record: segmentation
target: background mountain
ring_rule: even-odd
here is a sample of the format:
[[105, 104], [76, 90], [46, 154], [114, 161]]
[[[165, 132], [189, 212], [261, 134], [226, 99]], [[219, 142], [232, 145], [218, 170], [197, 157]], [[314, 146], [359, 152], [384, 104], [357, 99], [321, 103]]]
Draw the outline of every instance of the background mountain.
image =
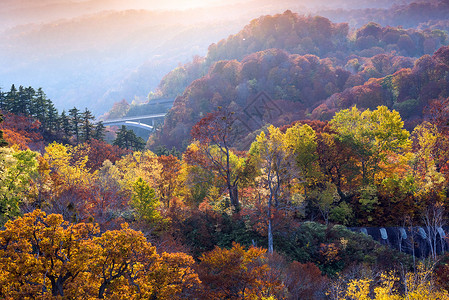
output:
[[21, 0], [3, 0], [0, 7], [0, 87], [7, 90], [13, 82], [18, 85], [43, 87], [58, 109], [88, 106], [98, 115], [110, 108], [113, 102], [122, 100], [145, 99], [150, 91], [154, 91], [164, 75], [179, 65], [192, 60], [195, 55], [206, 56], [208, 45], [236, 32], [250, 20], [263, 15], [279, 13], [288, 9], [306, 14], [322, 9], [352, 8], [363, 9], [374, 7], [389, 8], [395, 4], [406, 4], [411, 1], [402, 0], [390, 1], [383, 0], [373, 1], [319, 1], [312, 3], [293, 0], [271, 1], [266, 0], [228, 1], [154, 1], [132, 0], [128, 1], [112, 0], [45, 0], [41, 1]]
[[425, 28], [433, 28], [448, 29], [447, 17], [449, 13], [449, 1], [445, 0], [440, 0], [418, 1], [420, 0], [405, 4], [396, 4], [390, 8], [380, 7], [361, 8], [357, 7], [348, 7], [344, 8], [340, 7], [336, 9], [322, 9], [317, 11], [317, 14], [327, 17], [338, 22], [347, 22], [352, 26], [359, 27], [369, 22], [375, 22], [384, 26], [388, 25], [393, 26], [402, 26], [408, 28], [414, 27]]
[[[362, 108], [376, 108], [379, 104], [401, 111], [409, 124], [413, 123], [409, 118], [419, 118], [430, 100], [447, 96], [446, 75], [433, 60], [446, 56], [443, 48], [431, 59], [430, 55], [449, 42], [447, 34], [440, 30], [430, 30], [406, 29], [370, 23], [351, 31], [347, 23], [333, 23], [325, 17], [303, 16], [287, 11], [282, 14], [261, 17], [252, 21], [238, 33], [210, 46], [207, 56], [203, 59], [198, 59], [182, 68], [175, 69], [162, 80], [159, 91], [162, 96], [174, 97], [173, 91], [184, 91], [176, 99], [154, 143], [182, 149], [190, 142], [190, 128], [204, 116], [220, 107], [239, 113], [244, 111], [260, 93], [265, 92], [281, 113], [273, 116], [266, 108], [261, 108], [262, 121], [258, 126], [246, 125], [252, 129], [241, 133], [240, 140], [260, 129], [263, 124], [286, 125], [296, 120], [309, 119], [329, 120], [336, 111], [356, 105]], [[429, 68], [433, 68], [440, 75], [430, 76]], [[402, 77], [410, 72], [414, 74], [403, 81], [397, 79]], [[238, 116], [247, 122], [248, 117], [243, 114]], [[184, 89], [183, 85], [192, 82]]]

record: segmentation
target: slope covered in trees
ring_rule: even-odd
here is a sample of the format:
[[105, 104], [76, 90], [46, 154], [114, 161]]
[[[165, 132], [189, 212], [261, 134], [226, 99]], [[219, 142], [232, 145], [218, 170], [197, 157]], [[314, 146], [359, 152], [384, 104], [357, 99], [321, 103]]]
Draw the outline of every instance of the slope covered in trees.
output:
[[413, 128], [416, 123], [429, 113], [429, 106], [440, 102], [449, 97], [448, 75], [449, 69], [449, 47], [442, 47], [431, 56], [427, 55], [423, 56], [417, 60], [412, 68], [405, 68], [385, 77], [377, 79], [371, 79], [362, 85], [347, 89], [344, 92], [335, 94], [314, 110], [312, 114], [312, 118], [325, 119], [332, 115], [335, 111], [355, 105], [364, 108], [374, 108], [380, 105], [384, 105], [397, 110], [408, 123], [408, 128]]
[[[86, 107], [83, 112], [75, 107], [59, 114], [52, 101], [48, 99], [42, 88], [36, 90], [31, 87], [25, 87], [12, 85], [8, 92], [0, 92], [0, 111], [3, 115], [3, 120], [0, 124], [6, 143], [15, 149], [25, 150], [30, 149], [37, 151], [44, 151], [45, 146], [55, 141], [75, 146], [80, 146], [88, 157], [97, 156], [96, 162], [88, 166], [96, 169], [107, 159], [114, 161], [127, 153], [129, 149], [143, 149], [145, 141], [135, 135], [133, 131], [124, 129], [116, 134], [110, 129], [106, 130], [101, 121], [94, 123], [95, 117]], [[110, 138], [115, 136], [114, 146], [107, 144], [104, 140], [107, 132]]]
[[[190, 84], [181, 96], [177, 98], [165, 121], [164, 126], [158, 137], [157, 142], [161, 142], [169, 146], [184, 147], [189, 137], [189, 128], [205, 114], [219, 107], [224, 107], [236, 112], [243, 112], [260, 92], [266, 93], [282, 113], [278, 114], [270, 114], [262, 111], [261, 124], [271, 123], [280, 126], [303, 118], [328, 119], [337, 110], [357, 104], [364, 108], [374, 108], [378, 105], [383, 105], [400, 110], [407, 119], [417, 116], [422, 117], [422, 110], [430, 100], [445, 96], [444, 52], [446, 48], [442, 48], [432, 57], [425, 55], [415, 62], [412, 53], [423, 53], [424, 38], [425, 34], [418, 32], [410, 32], [399, 39], [388, 44], [384, 41], [395, 35], [399, 36], [402, 29], [382, 28], [374, 24], [368, 24], [356, 32], [357, 39], [351, 44], [358, 49], [348, 53], [359, 53], [348, 56], [344, 60], [333, 58], [322, 59], [314, 55], [297, 55], [276, 49], [266, 50], [248, 55], [240, 61], [236, 60], [223, 60], [213, 64], [206, 75]], [[409, 36], [422, 34], [421, 46], [401, 45], [406, 38], [413, 44]], [[379, 45], [396, 48], [403, 47], [405, 56], [385, 53]], [[407, 75], [408, 70], [413, 70], [413, 79]], [[420, 107], [409, 104], [421, 101]], [[242, 115], [243, 121], [248, 122], [248, 116]], [[179, 79], [188, 72], [176, 75]], [[169, 79], [164, 82], [173, 87]], [[363, 58], [362, 53], [370, 56]], [[378, 41], [373, 44], [367, 41]], [[283, 16], [291, 14], [287, 11]], [[435, 72], [430, 77], [429, 72]], [[399, 94], [399, 88], [404, 90]], [[425, 96], [419, 97], [420, 92]]]
[[[405, 29], [398, 27], [382, 27], [374, 23], [369, 23], [351, 33], [346, 23], [335, 24], [322, 17], [306, 17], [287, 11], [282, 14], [261, 17], [254, 20], [237, 34], [210, 46], [208, 54], [204, 59], [198, 58], [189, 64], [175, 69], [162, 80], [156, 97], [172, 97], [179, 95], [167, 117], [163, 128], [156, 140], [169, 146], [184, 147], [189, 139], [189, 128], [205, 114], [221, 106], [237, 112], [244, 111], [249, 103], [262, 91], [268, 95], [282, 112], [282, 120], [271, 115], [263, 117], [262, 124], [269, 123], [283, 125], [295, 120], [308, 118], [310, 113], [334, 94], [336, 96], [350, 88], [361, 85], [372, 78], [382, 78], [393, 74], [403, 69], [413, 68], [415, 59], [422, 57], [420, 61], [448, 42], [446, 33], [438, 30], [425, 30]], [[330, 117], [332, 113], [320, 106], [317, 110]], [[391, 108], [394, 103], [379, 102]], [[337, 109], [350, 107], [343, 105]], [[362, 102], [360, 107], [367, 107]], [[252, 132], [260, 128], [252, 128]], [[311, 118], [317, 118], [316, 114]]]
[[330, 57], [336, 58], [339, 63], [344, 64], [352, 54], [364, 57], [371, 57], [377, 54], [393, 52], [398, 55], [417, 57], [427, 54], [431, 54], [443, 45], [448, 44], [447, 34], [439, 30], [429, 30], [423, 31], [412, 29], [405, 29], [398, 27], [383, 27], [373, 23], [366, 24], [350, 34], [350, 29], [347, 23], [332, 23], [329, 19], [318, 16], [301, 16], [290, 11], [286, 11], [282, 14], [271, 16], [264, 16], [253, 20], [238, 33], [209, 46], [208, 53], [205, 60], [197, 59], [169, 73], [161, 82], [159, 89], [163, 96], [176, 96], [191, 82], [204, 74], [209, 66], [220, 60], [243, 59], [246, 55], [272, 48], [282, 49], [292, 54], [313, 54], [321, 58]]
[[[190, 144], [181, 159], [171, 156], [158, 156], [150, 151], [129, 153], [123, 156], [101, 156], [107, 147], [100, 145], [96, 153], [91, 145], [70, 146], [52, 143], [42, 153], [1, 147], [2, 167], [0, 211], [2, 223], [8, 221], [0, 233], [1, 295], [6, 297], [33, 296], [39, 294], [69, 297], [97, 297], [158, 295], [160, 299], [228, 297], [237, 300], [247, 296], [284, 298], [307, 297], [313, 294], [313, 299], [326, 299], [326, 293], [356, 293], [351, 287], [365, 284], [360, 280], [362, 272], [383, 272], [391, 282], [405, 283], [396, 276], [430, 274], [420, 284], [410, 288], [410, 293], [419, 291], [428, 298], [447, 293], [443, 285], [428, 290], [426, 286], [444, 278], [444, 265], [439, 266], [439, 273], [422, 266], [415, 270], [411, 257], [381, 245], [365, 235], [352, 232], [338, 224], [353, 226], [411, 224], [425, 224], [434, 212], [447, 210], [446, 192], [449, 180], [448, 153], [449, 137], [446, 123], [423, 122], [412, 132], [407, 131], [398, 112], [383, 107], [362, 111], [355, 108], [339, 111], [329, 122], [313, 121], [296, 122], [282, 128], [271, 126], [252, 140], [250, 151], [236, 151], [227, 144], [234, 138], [235, 115], [222, 110], [208, 115], [195, 125], [191, 135], [197, 139]], [[404, 275], [388, 272], [400, 264]], [[389, 290], [391, 294], [405, 295], [397, 290]], [[365, 271], [356, 271], [361, 264]], [[268, 249], [255, 248], [254, 244]], [[440, 111], [440, 121], [445, 111]]]
[[435, 27], [438, 29], [447, 31], [448, 27], [447, 18], [449, 11], [449, 3], [445, 0], [433, 0], [427, 1], [415, 0], [408, 3], [399, 3], [391, 7], [363, 8], [350, 7], [333, 9], [328, 10], [324, 9], [318, 10], [317, 14], [324, 16], [336, 21], [346, 21], [350, 20], [352, 26], [361, 26], [369, 22], [375, 22], [387, 26], [402, 26], [406, 28], [416, 28], [418, 27], [423, 29]]
[[[228, 59], [241, 59], [248, 54], [270, 48], [277, 48], [285, 50], [293, 54], [312, 54], [322, 57], [334, 57], [343, 59], [350, 54], [365, 56], [371, 56], [366, 50], [375, 47], [380, 47], [371, 51], [388, 52], [395, 50], [399, 54], [409, 56], [419, 56], [432, 53], [446, 42], [444, 33], [437, 31], [420, 31], [412, 29], [407, 30], [400, 28], [384, 27], [368, 22], [355, 31], [355, 40], [352, 40], [352, 36], [348, 36], [350, 26], [346, 23], [332, 23], [329, 19], [320, 16], [310, 17], [300, 16], [288, 10], [282, 14], [271, 16], [265, 16], [254, 20], [237, 34], [210, 46], [207, 58], [213, 61]], [[425, 49], [423, 43], [431, 44]]]

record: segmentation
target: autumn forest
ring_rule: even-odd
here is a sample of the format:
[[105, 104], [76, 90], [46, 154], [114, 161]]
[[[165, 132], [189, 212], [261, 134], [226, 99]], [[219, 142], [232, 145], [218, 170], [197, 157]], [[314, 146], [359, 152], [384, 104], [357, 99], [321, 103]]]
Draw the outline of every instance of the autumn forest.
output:
[[[343, 299], [354, 300], [449, 299], [449, 185], [449, 2], [445, 0], [425, 1], [393, 1], [392, 5], [380, 0], [355, 8], [330, 6], [308, 14], [287, 10], [247, 20], [243, 29], [211, 44], [204, 55], [197, 55], [160, 77], [157, 88], [147, 90], [148, 99], [115, 99], [97, 119], [88, 106], [65, 108], [49, 98], [44, 87], [24, 85], [20, 82], [5, 87], [0, 80], [0, 299]], [[161, 113], [164, 118], [150, 124], [151, 131], [107, 123], [113, 120]], [[134, 72], [133, 78], [145, 78], [156, 67], [149, 63]]]

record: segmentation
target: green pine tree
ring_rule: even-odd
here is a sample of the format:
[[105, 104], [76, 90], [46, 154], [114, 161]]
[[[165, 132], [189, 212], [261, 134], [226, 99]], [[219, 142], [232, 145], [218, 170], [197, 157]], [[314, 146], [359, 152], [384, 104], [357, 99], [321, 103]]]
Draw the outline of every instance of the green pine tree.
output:
[[0, 86], [0, 110], [5, 110], [6, 106], [5, 108], [6, 102], [6, 93], [3, 92]]
[[66, 139], [69, 139], [72, 134], [70, 119], [67, 115], [65, 111], [66, 110], [63, 110], [60, 117], [61, 128], [64, 134]]
[[6, 95], [6, 97], [5, 110], [12, 113], [17, 113], [16, 109], [17, 107], [18, 97], [18, 93], [16, 88], [14, 84], [13, 83], [10, 90]]
[[76, 142], [77, 144], [79, 143], [80, 131], [79, 133], [80, 125], [80, 117], [79, 110], [75, 107], [71, 109], [70, 108], [69, 112], [71, 127], [72, 131], [76, 138]]
[[45, 120], [46, 126], [47, 124], [47, 129], [49, 132], [53, 132], [58, 131], [58, 125], [59, 123], [58, 118], [59, 120], [58, 112], [53, 103], [49, 100], [47, 100], [47, 114]]
[[42, 89], [43, 88], [39, 88], [36, 92], [34, 97], [33, 98], [31, 107], [32, 107], [31, 111], [31, 115], [41, 122], [42, 126], [42, 127], [47, 128], [46, 119], [46, 117], [48, 109], [48, 100], [45, 94]]
[[96, 124], [95, 129], [94, 135], [93, 137], [98, 140], [103, 141], [104, 141], [105, 131], [105, 127], [102, 121], [100, 121]]
[[22, 113], [26, 115], [32, 115], [33, 109], [33, 100], [36, 94], [36, 91], [31, 86], [24, 89], [22, 97], [21, 96]]
[[90, 121], [93, 121], [95, 118], [90, 111], [86, 108], [85, 107], [85, 111], [81, 113], [80, 120], [81, 124], [80, 128], [81, 130], [81, 134], [83, 141], [88, 141], [93, 137], [94, 131], [94, 124]]

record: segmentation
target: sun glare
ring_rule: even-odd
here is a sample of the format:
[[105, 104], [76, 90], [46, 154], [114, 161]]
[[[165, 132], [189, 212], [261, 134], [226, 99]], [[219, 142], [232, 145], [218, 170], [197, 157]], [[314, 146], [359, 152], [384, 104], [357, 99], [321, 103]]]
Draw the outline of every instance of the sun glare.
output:
[[165, 3], [160, 5], [165, 7], [163, 8], [170, 9], [188, 9], [202, 7], [207, 7], [212, 5], [216, 5], [216, 4], [224, 1], [219, 0], [170, 0]]

